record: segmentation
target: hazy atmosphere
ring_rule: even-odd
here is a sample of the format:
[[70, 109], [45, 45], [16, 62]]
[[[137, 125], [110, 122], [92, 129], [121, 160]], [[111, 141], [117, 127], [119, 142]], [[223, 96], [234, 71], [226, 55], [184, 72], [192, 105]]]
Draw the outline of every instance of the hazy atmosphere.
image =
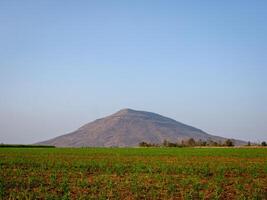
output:
[[71, 132], [86, 123], [113, 113], [124, 108], [129, 108], [155, 112], [197, 127], [208, 133], [224, 137], [255, 141], [267, 140], [267, 23], [266, 1], [167, 1], [94, 1], [25, 1], [1, 0], [0, 8], [0, 143], [33, 143]]

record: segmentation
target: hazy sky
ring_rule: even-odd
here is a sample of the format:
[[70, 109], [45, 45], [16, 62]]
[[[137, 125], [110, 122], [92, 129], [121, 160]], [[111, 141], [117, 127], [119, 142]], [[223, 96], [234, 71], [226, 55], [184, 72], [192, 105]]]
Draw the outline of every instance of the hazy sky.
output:
[[129, 108], [156, 112], [202, 129], [211, 134], [254, 141], [267, 140], [267, 4], [265, 0], [207, 1], [155, 1], [124, 1], [100, 1], [34, 0], [30, 1], [0, 0], [0, 143], [33, 143], [73, 131], [85, 123], [113, 113], [123, 108]]

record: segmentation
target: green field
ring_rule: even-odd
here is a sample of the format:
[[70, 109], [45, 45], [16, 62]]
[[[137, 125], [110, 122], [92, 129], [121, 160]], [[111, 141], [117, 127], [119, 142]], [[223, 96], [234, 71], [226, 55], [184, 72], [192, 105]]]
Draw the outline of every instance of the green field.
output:
[[223, 148], [110, 148], [54, 148], [48, 149], [36, 148], [0, 148], [0, 199], [267, 199], [267, 149]]

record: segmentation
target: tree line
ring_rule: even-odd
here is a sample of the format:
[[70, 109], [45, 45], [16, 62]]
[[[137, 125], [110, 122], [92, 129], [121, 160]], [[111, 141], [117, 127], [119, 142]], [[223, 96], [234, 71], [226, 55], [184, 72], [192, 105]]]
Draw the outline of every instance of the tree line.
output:
[[[189, 140], [184, 140], [176, 142], [177, 143], [169, 142], [168, 140], [164, 140], [163, 143], [159, 144], [144, 142], [144, 141], [139, 143], [139, 146], [142, 147], [190, 147], [201, 146], [220, 147], [231, 147], [235, 146], [234, 140], [228, 139], [223, 142], [221, 141], [206, 140], [196, 140], [192, 138], [187, 139]], [[263, 146], [263, 147], [267, 146], [267, 144], [264, 140], [261, 144], [251, 144], [251, 142], [248, 142], [246, 146]]]
[[235, 146], [234, 141], [230, 139], [228, 139], [223, 142], [219, 141], [207, 140], [196, 140], [192, 138], [187, 139], [189, 140], [184, 140], [174, 143], [167, 140], [164, 140], [163, 143], [159, 144], [157, 144], [145, 142], [144, 141], [140, 143], [139, 144], [140, 147], [186, 147], [203, 146], [216, 146], [221, 147], [226, 146], [231, 147]]

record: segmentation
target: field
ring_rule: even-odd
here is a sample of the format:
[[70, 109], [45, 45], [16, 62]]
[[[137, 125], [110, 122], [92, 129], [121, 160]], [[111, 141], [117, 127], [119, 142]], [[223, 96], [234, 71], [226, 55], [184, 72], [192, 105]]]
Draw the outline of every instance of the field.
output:
[[41, 148], [0, 148], [0, 199], [267, 199], [267, 149], [261, 148], [257, 149], [235, 148], [124, 148], [53, 148], [49, 149]]

